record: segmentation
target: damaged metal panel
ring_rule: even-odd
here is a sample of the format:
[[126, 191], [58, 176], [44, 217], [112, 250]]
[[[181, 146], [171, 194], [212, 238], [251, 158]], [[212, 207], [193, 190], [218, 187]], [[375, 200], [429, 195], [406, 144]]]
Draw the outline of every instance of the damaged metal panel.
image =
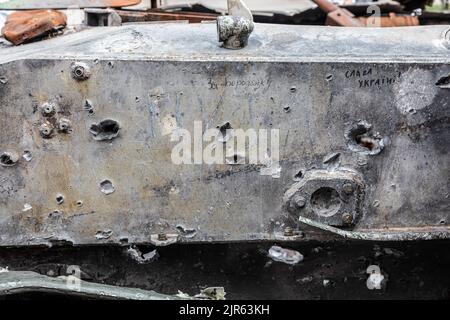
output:
[[[0, 244], [4, 246], [48, 244], [60, 241], [76, 244], [127, 243], [149, 243], [164, 245], [176, 242], [287, 240], [300, 239], [306, 219], [355, 232], [399, 229], [402, 234], [417, 229], [432, 230], [432, 237], [449, 237], [449, 110], [448, 106], [450, 65], [448, 26], [373, 29], [256, 25], [247, 47], [241, 50], [227, 50], [218, 46], [215, 24], [188, 25], [159, 25], [101, 28], [50, 40], [43, 47], [40, 43], [2, 50], [0, 57], [0, 149], [3, 164], [0, 168]], [[236, 129], [279, 129], [280, 164], [275, 168], [265, 161], [258, 164], [174, 164], [171, 157], [175, 144], [170, 135], [179, 128], [193, 133], [196, 120], [202, 122], [202, 130], [224, 126]], [[306, 198], [290, 208], [291, 193]], [[305, 239], [320, 238], [320, 234], [305, 232]]]

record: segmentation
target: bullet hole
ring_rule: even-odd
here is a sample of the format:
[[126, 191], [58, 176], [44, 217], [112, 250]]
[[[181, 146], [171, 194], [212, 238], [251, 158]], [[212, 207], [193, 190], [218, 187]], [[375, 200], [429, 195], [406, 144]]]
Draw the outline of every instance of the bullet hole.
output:
[[301, 170], [297, 172], [294, 176], [295, 179], [301, 179], [303, 177], [303, 173]]
[[101, 192], [102, 192], [107, 195], [113, 193], [115, 191], [115, 187], [114, 186], [110, 180], [103, 180], [100, 184], [100, 188]]
[[290, 92], [293, 93], [295, 93], [297, 90], [298, 89], [294, 86], [290, 88]]
[[0, 76], [0, 83], [2, 84], [6, 84], [8, 81], [7, 77], [3, 76]]
[[82, 207], [83, 203], [81, 200], [79, 200], [76, 202], [76, 206], [78, 207]]
[[84, 110], [88, 112], [89, 114], [93, 114], [94, 113], [94, 109], [91, 101], [87, 99], [86, 98], [84, 106]]
[[289, 113], [291, 110], [289, 106], [286, 106], [282, 109], [287, 113]]
[[107, 63], [109, 67], [113, 68], [114, 66], [114, 62], [112, 61], [110, 61]]
[[64, 196], [60, 194], [58, 194], [56, 198], [56, 201], [58, 205], [61, 205], [64, 201]]
[[333, 75], [332, 74], [328, 74], [327, 76], [326, 74], [326, 81], [332, 81], [333, 79]]
[[338, 192], [334, 189], [329, 187], [323, 187], [316, 190], [311, 196], [310, 202], [312, 208], [315, 213], [321, 216], [328, 217], [332, 216], [338, 212], [341, 205], [341, 203]]
[[122, 245], [124, 245], [128, 244], [129, 240], [128, 238], [124, 237], [122, 238], [120, 238], [119, 241]]
[[12, 166], [16, 164], [19, 158], [19, 157], [16, 153], [12, 152], [2, 152], [0, 156], [0, 164], [7, 167]]
[[373, 134], [371, 129], [371, 125], [364, 121], [360, 121], [352, 126], [346, 131], [345, 135], [348, 145], [351, 150], [356, 152], [360, 152], [371, 155], [375, 155], [381, 152], [384, 147], [383, 139], [377, 134]]
[[58, 210], [55, 210], [49, 214], [49, 217], [54, 218], [58, 218], [62, 216], [63, 214], [63, 212]]
[[135, 97], [135, 101], [137, 104], [140, 100], [140, 98], [139, 97]]
[[219, 130], [222, 134], [224, 137], [226, 134], [226, 130], [232, 129], [231, 124], [228, 122], [224, 123], [223, 125], [219, 126], [218, 125]]
[[355, 137], [355, 141], [360, 145], [370, 150], [372, 150], [375, 148], [376, 142], [371, 138], [359, 135]]
[[446, 220], [444, 219], [443, 219], [439, 221], [440, 226], [441, 225], [445, 225], [446, 224]]
[[434, 84], [437, 86], [441, 88], [450, 88], [450, 75], [442, 77]]
[[22, 157], [28, 162], [32, 160], [32, 155], [30, 151], [26, 150], [23, 153]]
[[95, 140], [101, 141], [102, 140], [111, 140], [117, 137], [119, 134], [120, 127], [118, 122], [114, 120], [108, 119], [106, 119], [97, 124], [95, 122], [91, 125], [89, 130]]

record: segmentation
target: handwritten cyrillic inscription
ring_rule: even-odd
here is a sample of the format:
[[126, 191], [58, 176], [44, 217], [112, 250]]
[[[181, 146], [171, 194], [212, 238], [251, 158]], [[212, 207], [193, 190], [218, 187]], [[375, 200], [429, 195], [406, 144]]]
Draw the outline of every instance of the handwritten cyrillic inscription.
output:
[[371, 68], [365, 68], [363, 69], [350, 69], [346, 70], [344, 74], [345, 78], [350, 79], [355, 79], [358, 87], [361, 88], [379, 87], [392, 85], [399, 81], [401, 76], [401, 72], [382, 72], [375, 70]]
[[270, 82], [266, 79], [261, 78], [241, 79], [237, 79], [229, 78], [225, 77], [224, 79], [219, 81], [212, 78], [208, 78], [208, 88], [213, 90], [225, 87], [232, 88], [252, 88], [257, 89], [268, 86]]

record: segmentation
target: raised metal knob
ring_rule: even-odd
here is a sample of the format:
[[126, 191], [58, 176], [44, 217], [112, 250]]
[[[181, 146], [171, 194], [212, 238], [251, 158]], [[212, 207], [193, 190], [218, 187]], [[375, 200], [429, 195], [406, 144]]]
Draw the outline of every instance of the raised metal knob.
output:
[[217, 29], [219, 42], [222, 42], [223, 47], [229, 49], [240, 49], [246, 46], [250, 35], [254, 28], [253, 17], [250, 11], [241, 0], [228, 0], [228, 16], [219, 16], [217, 19]]

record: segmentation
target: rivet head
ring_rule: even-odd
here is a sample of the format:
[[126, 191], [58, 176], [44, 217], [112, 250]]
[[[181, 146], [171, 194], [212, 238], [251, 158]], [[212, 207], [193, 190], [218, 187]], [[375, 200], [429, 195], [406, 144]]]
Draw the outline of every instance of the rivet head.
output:
[[291, 210], [295, 210], [303, 208], [306, 204], [306, 200], [303, 196], [297, 195], [295, 195], [291, 200], [289, 204], [289, 206]]
[[74, 79], [82, 81], [83, 80], [85, 80], [89, 78], [91, 74], [89, 66], [85, 63], [81, 62], [76, 62], [71, 65], [71, 74]]
[[49, 117], [55, 114], [56, 110], [56, 108], [54, 104], [46, 102], [41, 105], [41, 111], [43, 116], [48, 117]]
[[300, 196], [295, 196], [293, 200], [294, 200], [295, 204], [300, 208], [304, 207], [306, 203], [306, 199], [304, 197]]
[[50, 124], [46, 123], [42, 123], [39, 128], [39, 133], [40, 131], [41, 136], [46, 138], [50, 137], [53, 132], [53, 128]]
[[346, 212], [342, 214], [342, 219], [343, 223], [347, 225], [351, 225], [353, 222], [353, 215], [351, 213], [347, 212]]
[[353, 193], [353, 185], [350, 183], [345, 183], [343, 186], [343, 191], [347, 194], [349, 195]]
[[72, 122], [68, 119], [66, 118], [60, 118], [58, 122], [58, 129], [61, 131], [66, 132], [70, 129], [71, 123]]

